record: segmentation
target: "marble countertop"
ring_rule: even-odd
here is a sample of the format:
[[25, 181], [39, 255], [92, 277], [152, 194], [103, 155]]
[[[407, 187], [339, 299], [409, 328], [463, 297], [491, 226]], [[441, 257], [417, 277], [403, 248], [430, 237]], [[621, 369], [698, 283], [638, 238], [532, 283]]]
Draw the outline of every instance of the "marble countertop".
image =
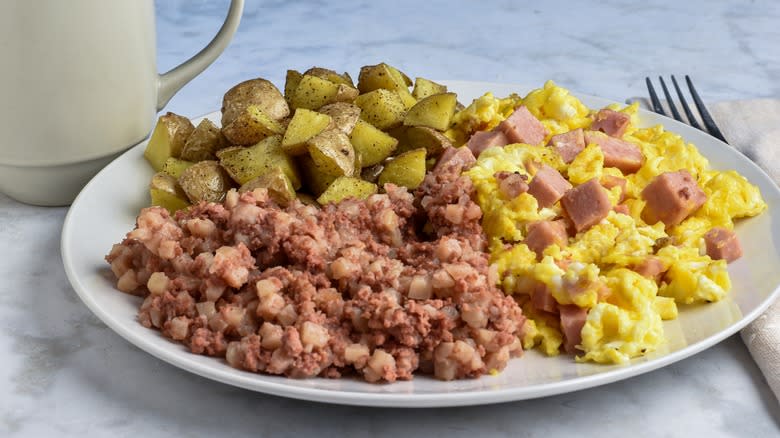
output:
[[[655, 436], [763, 437], [780, 435], [780, 407], [738, 336], [686, 360], [636, 378], [592, 389], [538, 400], [479, 407], [420, 410], [398, 410], [332, 406], [267, 396], [209, 381], [167, 365], [124, 341], [88, 312], [68, 283], [61, 264], [59, 238], [66, 209], [25, 206], [0, 194], [0, 279], [0, 437], [20, 437], [315, 436], [539, 436]], [[243, 79], [263, 76], [282, 86], [285, 70], [316, 65], [357, 72], [361, 65], [385, 61], [413, 74], [436, 78], [512, 82], [537, 86], [549, 78], [580, 92], [620, 100], [645, 93], [645, 75], [691, 74], [706, 101], [780, 96], [779, 6], [775, 1], [696, 1], [578, 2], [548, 1], [527, 5], [510, 1], [285, 2], [249, 0], [235, 40], [219, 60], [173, 98], [166, 109], [192, 117], [218, 109], [224, 90]], [[166, 70], [198, 51], [219, 28], [228, 0], [158, 1], [159, 69]]]

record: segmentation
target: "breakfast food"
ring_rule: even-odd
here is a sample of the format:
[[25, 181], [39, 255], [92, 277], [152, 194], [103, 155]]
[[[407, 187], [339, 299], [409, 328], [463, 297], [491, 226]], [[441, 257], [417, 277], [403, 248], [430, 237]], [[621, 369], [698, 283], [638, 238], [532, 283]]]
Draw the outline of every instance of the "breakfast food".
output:
[[[231, 189], [224, 203], [201, 203], [172, 217], [164, 207], [145, 208], [137, 218], [137, 227], [107, 255], [121, 291], [145, 295], [139, 311], [139, 322], [187, 345], [193, 353], [224, 356], [229, 364], [241, 369], [298, 377], [356, 375], [372, 382], [411, 378], [414, 372], [429, 373], [442, 380], [477, 376], [503, 369], [510, 358], [523, 352], [518, 336], [525, 320], [517, 303], [497, 289], [495, 274], [489, 266], [483, 236], [479, 231], [480, 209], [470, 198], [473, 191], [469, 178], [460, 175], [462, 167], [471, 163], [455, 157], [429, 174], [414, 195], [392, 184], [384, 185], [385, 193], [328, 204], [321, 209], [293, 200], [287, 208], [279, 207], [264, 187], [241, 194]], [[427, 220], [432, 227], [426, 232], [416, 230], [418, 220]]]
[[[349, 75], [314, 66], [302, 74], [293, 70], [288, 71], [284, 94], [269, 81], [259, 78], [245, 81], [231, 88], [223, 98], [220, 129], [211, 120], [202, 120], [196, 128], [187, 118], [171, 113], [161, 116], [144, 154], [156, 172], [179, 179], [179, 184], [160, 196], [158, 187], [150, 184], [150, 192], [157, 190], [153, 197], [153, 205], [160, 205], [172, 212], [203, 200], [222, 201], [229, 189], [250, 184], [256, 188], [263, 182], [255, 180], [280, 167], [294, 188], [292, 195], [332, 202], [351, 197], [362, 197], [379, 190], [378, 184], [391, 183], [413, 189], [423, 181], [427, 160], [434, 160], [451, 142], [442, 134], [447, 128], [458, 104], [455, 94], [447, 92], [446, 87], [429, 80], [416, 78], [415, 94], [409, 92], [412, 80], [394, 67], [383, 63], [361, 68], [357, 87]], [[186, 180], [180, 181], [183, 170], [203, 161], [211, 161], [189, 172]], [[337, 179], [340, 189], [322, 196]], [[221, 178], [226, 173], [230, 178]]]
[[134, 229], [107, 256], [120, 290], [143, 297], [138, 321], [198, 353], [221, 357], [237, 369], [296, 377], [356, 375], [370, 382], [410, 379], [417, 372], [448, 380], [498, 372], [525, 349], [537, 348], [548, 356], [566, 352], [579, 361], [623, 363], [659, 348], [664, 341], [663, 320], [677, 317], [677, 305], [717, 301], [731, 288], [726, 265], [743, 255], [733, 221], [761, 213], [766, 207], [757, 188], [734, 171], [714, 171], [695, 147], [662, 127], [639, 128], [636, 106], [590, 109], [552, 81], [524, 97], [514, 94], [501, 99], [487, 93], [464, 108], [444, 86], [419, 77], [414, 81], [392, 66], [380, 64], [362, 68], [356, 86], [348, 74], [315, 67], [303, 73], [289, 70], [283, 93], [263, 78], [246, 81], [230, 89], [223, 100], [221, 128], [213, 120], [193, 124], [175, 113], [162, 116], [144, 154], [156, 172], [149, 187], [153, 206], [141, 211]]
[[551, 82], [523, 98], [512, 96], [499, 100], [488, 92], [454, 117], [455, 122], [447, 134], [458, 144], [466, 144], [479, 158], [467, 173], [477, 189], [476, 199], [484, 214], [482, 225], [489, 240], [491, 262], [497, 265], [502, 288], [520, 303], [528, 322], [523, 338], [525, 348], [537, 347], [550, 356], [562, 350], [576, 355], [576, 360], [619, 364], [657, 349], [664, 341], [662, 320], [677, 318], [677, 304], [714, 302], [724, 297], [731, 287], [726, 264], [738, 258], [743, 252], [733, 228], [735, 219], [757, 215], [766, 208], [758, 189], [734, 171], [714, 171], [694, 146], [660, 126], [641, 128], [636, 123], [637, 106], [613, 107], [592, 111], [564, 89]]

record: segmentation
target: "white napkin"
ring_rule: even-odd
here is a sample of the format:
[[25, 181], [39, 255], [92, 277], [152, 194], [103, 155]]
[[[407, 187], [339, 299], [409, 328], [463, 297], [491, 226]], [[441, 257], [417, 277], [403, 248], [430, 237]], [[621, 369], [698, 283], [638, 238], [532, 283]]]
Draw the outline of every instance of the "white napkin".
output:
[[[780, 183], [780, 100], [768, 99], [758, 99], [721, 102], [707, 106], [728, 142], [760, 166], [773, 178], [776, 183]], [[777, 398], [780, 400], [780, 300], [771, 305], [769, 309], [740, 333], [743, 340]]]
[[[726, 101], [707, 105], [709, 111], [728, 142], [765, 170], [780, 185], [780, 99], [752, 99], [746, 100]], [[780, 301], [777, 301], [762, 315], [740, 332], [741, 336], [749, 351], [764, 375], [775, 395], [780, 402]], [[648, 98], [631, 98], [629, 102], [637, 101], [645, 108], [651, 108]], [[696, 117], [701, 120], [696, 108], [691, 107]], [[666, 102], [661, 103], [670, 115]]]

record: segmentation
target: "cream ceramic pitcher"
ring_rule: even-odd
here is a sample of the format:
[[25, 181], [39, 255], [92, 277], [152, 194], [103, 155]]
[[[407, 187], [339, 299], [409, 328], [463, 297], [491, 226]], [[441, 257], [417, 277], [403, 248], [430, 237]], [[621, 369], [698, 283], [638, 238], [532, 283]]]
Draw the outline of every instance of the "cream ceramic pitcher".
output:
[[0, 5], [0, 191], [20, 201], [40, 205], [68, 205], [93, 175], [123, 151], [143, 140], [152, 129], [156, 114], [180, 88], [211, 64], [227, 46], [238, 26], [243, 8], [243, 0], [232, 0], [223, 26], [208, 46], [190, 59], [167, 73], [157, 74], [156, 62], [154, 0], [1, 0]]

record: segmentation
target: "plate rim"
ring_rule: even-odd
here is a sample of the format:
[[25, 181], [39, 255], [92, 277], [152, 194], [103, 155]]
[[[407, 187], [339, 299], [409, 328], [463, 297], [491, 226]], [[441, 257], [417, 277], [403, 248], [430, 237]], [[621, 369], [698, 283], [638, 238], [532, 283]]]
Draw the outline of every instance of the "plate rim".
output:
[[[74, 257], [70, 255], [73, 213], [80, 200], [100, 178], [135, 150], [146, 146], [148, 138], [124, 152], [97, 173], [82, 189], [65, 216], [61, 233], [60, 251], [67, 279], [81, 300], [91, 312], [122, 338], [143, 351], [171, 365], [204, 378], [262, 393], [307, 401], [344, 405], [403, 408], [425, 408], [485, 405], [538, 398], [578, 391], [623, 380], [664, 367], [689, 357], [715, 345], [736, 333], [760, 316], [780, 295], [780, 284], [757, 306], [733, 324], [706, 338], [690, 344], [679, 350], [639, 363], [627, 364], [609, 371], [559, 381], [527, 386], [478, 390], [460, 393], [443, 392], [439, 393], [396, 393], [378, 392], [374, 393], [316, 388], [309, 388], [256, 379], [257, 374], [246, 372], [238, 373], [228, 372], [193, 361], [194, 354], [171, 348], [165, 348], [148, 342], [100, 306], [75, 272]], [[532, 90], [520, 84], [454, 80], [443, 80], [447, 85], [476, 87], [510, 87], [517, 90]], [[713, 137], [713, 141], [740, 154], [747, 164], [769, 181], [776, 192], [780, 193], [780, 189], [775, 182], [764, 170], [738, 150]], [[574, 96], [611, 103], [619, 103], [612, 100], [573, 91]], [[693, 129], [689, 126], [670, 118], [663, 123], [665, 127]], [[197, 120], [220, 113], [211, 112], [192, 119]], [[656, 114], [641, 108], [640, 112]]]

